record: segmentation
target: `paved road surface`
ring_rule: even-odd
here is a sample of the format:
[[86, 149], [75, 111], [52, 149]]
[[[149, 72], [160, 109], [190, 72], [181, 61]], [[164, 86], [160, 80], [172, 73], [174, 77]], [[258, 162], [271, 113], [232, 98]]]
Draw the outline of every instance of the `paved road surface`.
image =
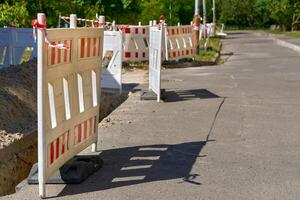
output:
[[[167, 89], [166, 101], [158, 104], [154, 101], [140, 101], [137, 91], [127, 101], [112, 114], [100, 130], [99, 146], [105, 151], [101, 155], [105, 161], [104, 168], [80, 185], [55, 185], [47, 186], [49, 196], [61, 199], [144, 200], [163, 199], [161, 200], [206, 199], [230, 200], [241, 199], [245, 200], [262, 199], [294, 200], [300, 198], [300, 54], [288, 49], [275, 45], [272, 40], [249, 33], [243, 32], [230, 34], [224, 42], [224, 52], [228, 53], [233, 52], [224, 65], [210, 67], [164, 70], [163, 75], [162, 86]], [[19, 193], [3, 199], [33, 199], [37, 197], [37, 186], [26, 186]]]

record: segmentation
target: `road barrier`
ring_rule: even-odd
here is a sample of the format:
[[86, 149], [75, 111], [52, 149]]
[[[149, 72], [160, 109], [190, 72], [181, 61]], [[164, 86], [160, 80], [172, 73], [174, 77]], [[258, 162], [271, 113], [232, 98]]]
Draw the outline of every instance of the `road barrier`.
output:
[[148, 46], [149, 40], [149, 26], [125, 26], [119, 25], [121, 26], [117, 26], [117, 30], [121, 30], [123, 34], [123, 46], [124, 50], [123, 57], [123, 61], [128, 61], [132, 62], [137, 61], [135, 62], [148, 61], [149, 59], [149, 50]]
[[185, 58], [194, 58], [192, 57], [196, 55], [196, 49], [194, 48], [193, 41], [193, 33], [191, 24], [186, 26], [174, 26], [166, 27], [166, 39], [167, 47], [166, 60], [177, 60]]
[[[149, 61], [149, 26], [142, 26], [139, 22], [139, 26], [129, 25], [115, 25], [112, 22], [112, 26], [108, 29], [113, 30], [121, 31], [123, 38], [123, 56], [122, 60], [129, 62], [138, 62]], [[162, 53], [163, 59], [170, 60], [179, 60], [185, 58], [193, 58], [196, 54], [196, 50], [193, 44], [193, 29], [192, 25], [180, 26], [166, 26], [166, 33], [163, 32], [163, 43], [162, 47], [163, 49]], [[85, 19], [78, 18], [77, 20], [87, 22], [93, 23], [97, 23], [101, 20]], [[70, 20], [71, 17], [60, 16], [60, 19], [66, 20]], [[151, 22], [151, 24], [156, 25], [155, 21]]]
[[103, 55], [103, 61], [106, 62], [108, 61], [107, 65], [103, 68], [102, 69], [102, 73], [101, 82], [102, 88], [119, 89], [120, 93], [122, 92], [122, 57], [123, 53], [122, 38], [122, 33], [118, 31], [105, 31], [104, 34]]
[[[103, 65], [101, 77], [101, 87], [107, 89], [118, 89], [121, 94], [122, 90], [122, 51], [123, 48], [122, 43], [122, 33], [119, 31], [104, 31], [103, 50]], [[99, 26], [104, 27], [105, 21], [104, 16], [100, 16], [98, 20], [93, 20], [77, 18], [76, 14], [72, 14], [68, 17], [60, 16], [61, 19], [68, 20], [70, 24], [70, 28], [77, 28], [77, 21], [94, 22], [99, 22]]]
[[227, 35], [224, 31], [224, 23], [223, 25], [222, 23], [221, 28], [216, 27], [216, 33], [217, 35], [222, 37], [226, 37]]
[[154, 27], [150, 27], [150, 33], [149, 54], [149, 89], [156, 93], [158, 102], [160, 101], [161, 89], [161, 75], [162, 51], [163, 31], [163, 27], [161, 26], [152, 26]]
[[11, 65], [16, 65], [21, 64], [21, 63], [33, 58], [36, 57], [36, 44], [33, 37], [32, 30], [31, 28], [0, 28], [0, 68], [3, 67], [7, 67]]
[[[103, 36], [104, 38], [103, 29], [99, 28], [57, 29], [45, 29], [45, 14], [38, 14], [38, 21], [34, 24], [38, 29], [38, 124], [38, 143], [39, 193], [41, 197], [45, 197], [45, 184], [48, 178], [65, 163], [74, 156], [92, 144], [92, 149], [95, 150], [97, 141], [99, 113], [100, 93], [100, 80], [102, 56]], [[50, 46], [45, 40], [51, 42]], [[44, 36], [47, 31], [47, 37]]]

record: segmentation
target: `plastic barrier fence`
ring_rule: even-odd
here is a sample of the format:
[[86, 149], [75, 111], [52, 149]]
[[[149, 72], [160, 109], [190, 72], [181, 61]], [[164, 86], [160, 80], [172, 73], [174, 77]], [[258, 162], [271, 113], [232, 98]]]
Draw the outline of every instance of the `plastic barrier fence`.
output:
[[97, 28], [81, 28], [77, 29], [47, 29], [48, 40], [52, 43], [61, 44], [68, 47], [67, 49], [55, 48], [51, 47], [44, 42], [45, 38], [44, 31], [38, 28], [38, 134], [39, 172], [40, 196], [45, 197], [45, 183], [49, 177], [71, 158], [92, 144], [96, 144], [97, 140], [99, 113], [100, 91], [100, 80], [102, 56], [103, 38], [103, 29]]
[[216, 32], [218, 33], [215, 33], [219, 36], [220, 36], [224, 37], [228, 35], [224, 32], [224, 23], [223, 25], [222, 23], [221, 28], [216, 27], [217, 31]]
[[[103, 65], [101, 77], [101, 86], [102, 88], [113, 89], [118, 89], [121, 94], [122, 90], [121, 74], [122, 72], [122, 33], [118, 31], [106, 31], [104, 32], [103, 51], [103, 62], [102, 60]], [[93, 22], [98, 22], [98, 20], [93, 20], [77, 18], [77, 15], [71, 13], [70, 17], [68, 17], [60, 16], [60, 18], [65, 20], [69, 20], [70, 26], [70, 28], [76, 28], [77, 26], [77, 21]], [[92, 28], [96, 28], [93, 25]], [[99, 20], [100, 22], [100, 17]]]
[[162, 42], [163, 34], [162, 27], [154, 26], [155, 27], [150, 27], [150, 33], [149, 54], [149, 89], [153, 91], [153, 92], [157, 94], [157, 99], [158, 103], [160, 101], [161, 89], [160, 90], [161, 84], [161, 78], [160, 80], [161, 75], [162, 51]]
[[11, 53], [10, 36], [11, 32], [10, 29], [6, 28], [1, 28], [0, 31], [0, 68], [3, 67], [9, 66], [11, 62]]
[[175, 26], [167, 27], [166, 36], [167, 48], [168, 46], [167, 51], [166, 60], [178, 60], [184, 58], [192, 58], [196, 53], [196, 51], [193, 44], [193, 35], [192, 26], [188, 25], [186, 26]]
[[148, 41], [149, 39], [149, 26], [124, 26], [122, 29], [122, 26], [119, 26], [118, 30], [122, 30], [123, 36], [123, 46], [124, 50], [123, 57], [123, 61], [136, 61], [140, 62], [141, 61], [148, 61], [149, 57]]
[[105, 31], [104, 34], [103, 56], [103, 62], [107, 62], [106, 66], [102, 69], [102, 73], [101, 82], [102, 88], [105, 88], [118, 89], [122, 92], [122, 77], [121, 79], [122, 71], [122, 51], [123, 53], [122, 47], [123, 49], [122, 42], [122, 33], [118, 31]]
[[2, 67], [6, 67], [12, 65], [16, 65], [20, 64], [24, 61], [27, 61], [35, 57], [36, 57], [36, 43], [34, 42], [33, 33], [31, 28], [0, 28], [0, 68]]

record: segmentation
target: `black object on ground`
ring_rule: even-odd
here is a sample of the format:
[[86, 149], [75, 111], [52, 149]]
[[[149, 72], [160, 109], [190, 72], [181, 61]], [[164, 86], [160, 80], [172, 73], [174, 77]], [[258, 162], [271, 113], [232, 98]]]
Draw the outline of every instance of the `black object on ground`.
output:
[[146, 90], [148, 91], [142, 91], [141, 96], [141, 100], [156, 100], [157, 99], [157, 95], [151, 90]]
[[[103, 165], [103, 160], [98, 156], [100, 155], [83, 155], [79, 156], [76, 156], [72, 159], [63, 165], [46, 183], [49, 184], [79, 184], [102, 167]], [[38, 184], [38, 163], [34, 164], [29, 175], [27, 179], [28, 184]]]
[[[147, 91], [142, 91], [141, 96], [141, 100], [157, 100], [157, 96], [156, 93], [155, 93], [151, 90], [145, 90]], [[161, 89], [161, 99], [164, 99], [165, 89]]]

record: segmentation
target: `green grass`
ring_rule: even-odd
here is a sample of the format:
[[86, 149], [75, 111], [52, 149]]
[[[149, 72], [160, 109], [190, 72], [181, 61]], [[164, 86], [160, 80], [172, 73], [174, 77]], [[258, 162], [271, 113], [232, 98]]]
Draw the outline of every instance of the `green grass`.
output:
[[283, 35], [287, 36], [289, 38], [293, 38], [300, 39], [300, 31], [290, 32], [285, 32], [277, 30], [263, 30], [266, 32], [274, 34]]
[[220, 47], [221, 39], [218, 37], [211, 37], [209, 41], [208, 46], [206, 50], [204, 48], [205, 41], [202, 40], [200, 44], [200, 50], [199, 55], [196, 55], [194, 59], [195, 59], [196, 62], [213, 62], [217, 53], [219, 53], [220, 49]]

